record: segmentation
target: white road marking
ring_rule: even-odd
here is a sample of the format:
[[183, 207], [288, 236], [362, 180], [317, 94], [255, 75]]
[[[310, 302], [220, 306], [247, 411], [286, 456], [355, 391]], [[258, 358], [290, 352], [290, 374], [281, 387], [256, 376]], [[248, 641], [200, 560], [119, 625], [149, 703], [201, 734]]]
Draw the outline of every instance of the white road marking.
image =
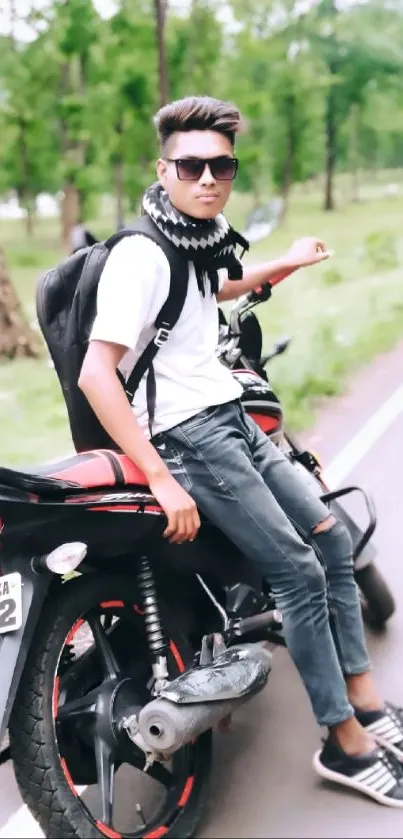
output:
[[[403, 386], [400, 386], [391, 396], [372, 416], [352, 439], [325, 469], [323, 473], [324, 479], [331, 489], [338, 487], [352, 471], [403, 411]], [[43, 838], [43, 833], [25, 805], [21, 805], [21, 801], [14, 777], [11, 763], [9, 762], [0, 768], [0, 839], [32, 839], [39, 839]]]
[[21, 804], [21, 799], [14, 775], [12, 764], [9, 760], [8, 762], [0, 767], [0, 837], [7, 839], [41, 839], [44, 835], [36, 821], [30, 813], [26, 805]]
[[329, 466], [324, 469], [323, 476], [330, 489], [336, 489], [352, 471], [403, 411], [403, 387], [401, 385], [371, 417], [360, 430], [341, 451], [334, 459]]

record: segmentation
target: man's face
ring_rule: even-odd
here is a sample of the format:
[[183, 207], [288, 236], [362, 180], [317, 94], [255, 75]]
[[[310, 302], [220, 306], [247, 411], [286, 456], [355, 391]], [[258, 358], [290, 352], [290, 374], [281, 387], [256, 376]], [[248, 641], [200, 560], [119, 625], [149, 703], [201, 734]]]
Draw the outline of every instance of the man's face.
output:
[[[224, 208], [231, 192], [232, 180], [219, 180], [213, 176], [208, 164], [197, 181], [179, 180], [175, 163], [166, 159], [160, 159], [157, 163], [157, 170], [159, 181], [167, 192], [172, 203], [180, 212], [198, 219], [211, 219], [216, 217]], [[233, 148], [229, 139], [217, 131], [207, 130], [196, 130], [188, 132], [177, 132], [172, 135], [167, 144], [165, 151], [165, 158], [176, 160], [185, 158], [204, 159], [223, 157], [233, 158]]]

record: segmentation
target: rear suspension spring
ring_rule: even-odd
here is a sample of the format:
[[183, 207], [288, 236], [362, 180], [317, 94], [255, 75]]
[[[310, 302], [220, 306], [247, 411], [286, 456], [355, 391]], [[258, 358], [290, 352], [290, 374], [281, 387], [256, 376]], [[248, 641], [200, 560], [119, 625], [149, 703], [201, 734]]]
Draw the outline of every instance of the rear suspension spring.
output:
[[163, 632], [158, 604], [157, 594], [152, 567], [148, 559], [144, 556], [141, 561], [137, 579], [142, 600], [142, 605], [144, 613], [145, 627], [149, 649], [153, 662], [156, 663], [166, 653], [168, 646], [166, 639]]

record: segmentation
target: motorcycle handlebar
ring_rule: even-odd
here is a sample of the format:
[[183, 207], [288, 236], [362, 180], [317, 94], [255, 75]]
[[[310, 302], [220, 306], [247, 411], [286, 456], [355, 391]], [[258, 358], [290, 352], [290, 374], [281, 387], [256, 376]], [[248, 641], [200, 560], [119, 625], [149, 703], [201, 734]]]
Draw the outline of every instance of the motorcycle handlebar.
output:
[[251, 291], [247, 296], [248, 302], [253, 303], [266, 302], [271, 297], [272, 291], [271, 284], [267, 283]]
[[270, 284], [268, 282], [262, 286], [251, 291], [239, 298], [233, 305], [230, 315], [230, 330], [233, 336], [239, 334], [239, 319], [242, 313], [249, 308], [260, 303], [265, 302], [271, 297], [272, 290]]

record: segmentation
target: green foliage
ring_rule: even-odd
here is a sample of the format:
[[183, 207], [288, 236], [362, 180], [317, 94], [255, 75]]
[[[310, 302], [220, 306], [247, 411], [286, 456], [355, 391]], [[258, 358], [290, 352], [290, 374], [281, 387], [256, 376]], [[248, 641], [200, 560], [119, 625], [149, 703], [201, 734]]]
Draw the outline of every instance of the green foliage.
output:
[[333, 286], [338, 285], [344, 282], [345, 278], [343, 274], [339, 268], [335, 266], [331, 265], [322, 272], [321, 279], [322, 284], [326, 286]]
[[[330, 155], [334, 171], [355, 171], [361, 168], [403, 165], [403, 111], [401, 88], [403, 65], [403, 10], [400, 4], [385, 4], [378, 0], [335, 5], [334, 0], [320, 0], [304, 8], [295, 0], [230, 0], [224, 3], [211, 0], [192, 0], [187, 4], [167, 4], [165, 32], [169, 95], [173, 99], [190, 93], [215, 95], [236, 102], [245, 117], [247, 129], [236, 144], [241, 163], [238, 181], [239, 191], [252, 194], [256, 204], [274, 190], [287, 196], [294, 183], [305, 183], [321, 175]], [[149, 0], [117, 0], [114, 14], [108, 19], [102, 18], [92, 0], [47, 0], [37, 11], [26, 12], [37, 33], [30, 41], [16, 42], [13, 32], [0, 38], [0, 194], [15, 188], [24, 206], [31, 209], [35, 196], [42, 191], [59, 192], [68, 181], [78, 189], [84, 217], [88, 215], [103, 193], [114, 193], [127, 211], [136, 206], [143, 190], [154, 174], [153, 164], [157, 151], [152, 118], [160, 103], [154, 3]]]
[[399, 263], [397, 251], [397, 246], [396, 237], [384, 230], [379, 230], [370, 233], [366, 236], [364, 248], [365, 257], [369, 265], [372, 270], [391, 270], [397, 267]]

